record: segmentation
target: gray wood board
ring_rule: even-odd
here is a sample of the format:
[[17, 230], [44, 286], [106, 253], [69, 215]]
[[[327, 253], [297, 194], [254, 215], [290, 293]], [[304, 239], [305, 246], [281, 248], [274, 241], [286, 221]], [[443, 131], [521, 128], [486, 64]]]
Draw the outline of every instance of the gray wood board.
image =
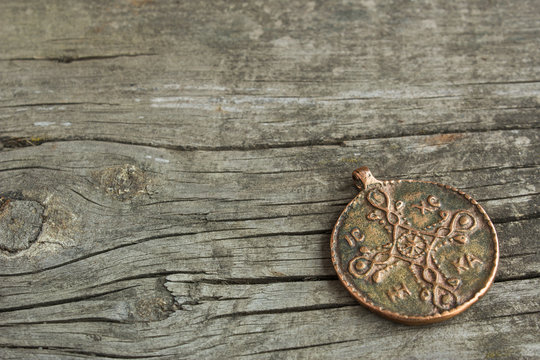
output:
[[[539, 163], [540, 41], [538, 1], [488, 1], [356, 3], [289, 1], [285, 3], [134, 1], [105, 2], [0, 2], [0, 195], [12, 202], [0, 202], [0, 209], [18, 219], [17, 223], [0, 222], [0, 357], [8, 359], [49, 358], [337, 358], [537, 358], [539, 353], [540, 274], [539, 223]], [[424, 179], [450, 184], [474, 196], [493, 219], [501, 242], [500, 268], [493, 289], [467, 312], [447, 322], [424, 327], [407, 327], [379, 318], [357, 304], [338, 281], [329, 258], [329, 234], [342, 209], [355, 194], [350, 178], [352, 169], [367, 164], [379, 179]]]

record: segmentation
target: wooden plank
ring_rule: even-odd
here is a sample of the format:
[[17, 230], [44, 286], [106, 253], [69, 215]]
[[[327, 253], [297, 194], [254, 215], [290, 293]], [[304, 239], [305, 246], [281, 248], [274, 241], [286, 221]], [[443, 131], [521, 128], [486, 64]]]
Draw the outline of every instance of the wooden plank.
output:
[[[0, 221], [0, 357], [8, 359], [107, 358], [418, 358], [534, 358], [540, 351], [538, 335], [540, 252], [537, 237], [539, 225], [539, 164], [540, 39], [537, 1], [434, 1], [377, 3], [372, 1], [344, 2], [198, 2], [152, 1], [74, 2], [0, 1], [0, 211], [5, 221]], [[367, 164], [379, 179], [424, 179], [450, 184], [473, 195], [492, 217], [501, 241], [500, 268], [493, 289], [467, 312], [447, 322], [426, 327], [405, 327], [379, 318], [358, 305], [339, 283], [331, 264], [328, 246], [330, 231], [341, 210], [355, 194], [350, 178], [352, 169]], [[16, 233], [7, 216], [21, 224]]]
[[0, 90], [1, 132], [7, 139], [19, 138], [44, 140], [97, 139], [184, 149], [236, 149], [317, 144], [339, 144], [345, 140], [408, 135], [529, 128], [538, 126], [540, 37], [537, 28], [538, 1], [498, 1], [494, 7], [482, 1], [454, 1], [450, 8], [446, 2], [380, 5], [371, 2], [306, 4], [302, 1], [269, 4], [220, 2], [179, 4], [171, 0], [147, 2], [139, 6], [126, 1], [90, 5], [80, 0], [67, 7], [58, 1], [34, 2], [30, 6], [7, 0], [0, 4], [0, 55], [0, 75], [3, 85]]
[[[178, 151], [100, 142], [57, 142], [5, 152], [0, 173], [0, 185], [9, 194], [16, 194], [43, 204], [46, 220], [39, 238], [29, 249], [3, 258], [2, 325], [14, 333], [30, 328], [32, 342], [13, 345], [23, 347], [44, 344], [55, 353], [66, 345], [48, 342], [48, 331], [73, 332], [69, 327], [90, 323], [90, 333], [102, 333], [104, 327], [126, 324], [150, 324], [148, 330], [167, 338], [161, 327], [169, 328], [171, 319], [194, 309], [203, 309], [192, 319], [175, 320], [185, 325], [196, 321], [198, 328], [176, 334], [171, 338], [190, 345], [172, 350], [176, 355], [189, 356], [190, 351], [203, 351], [205, 344], [185, 334], [216, 331], [216, 342], [230, 343], [207, 321], [213, 317], [227, 323], [231, 309], [241, 313], [267, 315], [278, 313], [302, 315], [305, 310], [319, 310], [327, 322], [330, 309], [357, 306], [337, 282], [329, 260], [328, 239], [331, 227], [345, 203], [354, 195], [348, 173], [337, 175], [358, 165], [349, 161], [351, 152], [362, 151], [362, 157], [352, 160], [359, 163], [364, 156], [382, 164], [381, 172], [415, 175], [414, 163], [428, 164], [440, 161], [448, 167], [432, 174], [434, 180], [457, 178], [457, 186], [470, 184], [469, 192], [478, 198], [497, 222], [496, 227], [510, 241], [501, 243], [501, 268], [497, 280], [503, 282], [539, 276], [538, 244], [530, 234], [538, 227], [536, 194], [526, 190], [538, 181], [538, 167], [534, 162], [538, 133], [522, 130], [465, 135], [446, 143], [427, 144], [434, 136], [409, 137], [351, 142], [341, 146], [257, 150], [247, 151]], [[92, 348], [98, 355], [92, 335], [77, 335], [66, 342], [79, 344], [73, 351]], [[484, 169], [463, 169], [471, 152], [483, 159]], [[312, 300], [298, 300], [298, 306], [289, 304], [294, 288], [302, 287], [309, 283], [299, 296], [314, 296]], [[382, 161], [386, 148], [397, 148], [395, 161]], [[216, 300], [223, 307], [212, 311], [198, 305]], [[110, 350], [119, 346], [114, 342], [102, 345], [103, 354], [119, 354]], [[155, 348], [141, 347], [139, 356], [154, 354]], [[143, 341], [140, 336], [117, 332], [133, 341]], [[241, 344], [260, 341], [247, 335]], [[509, 165], [497, 169], [493, 164], [505, 162]], [[8, 331], [4, 343], [14, 343]], [[520, 354], [527, 354], [527, 347], [518, 347]], [[284, 347], [304, 347], [293, 342]], [[515, 199], [525, 199], [519, 208]], [[497, 152], [488, 144], [498, 144]], [[524, 182], [525, 190], [515, 184]], [[328, 279], [321, 282], [307, 279]]]
[[[183, 248], [183, 252], [195, 256], [200, 250], [198, 243], [216, 246], [209, 240], [230, 238], [229, 243], [252, 236], [256, 238], [289, 235], [321, 237], [325, 239], [339, 213], [354, 193], [349, 171], [362, 164], [368, 163], [379, 177], [424, 177], [462, 187], [482, 202], [496, 223], [536, 217], [538, 193], [530, 190], [538, 181], [535, 152], [538, 144], [538, 132], [524, 131], [508, 131], [467, 135], [446, 144], [425, 145], [432, 137], [407, 137], [389, 140], [369, 140], [347, 144], [343, 147], [327, 146], [299, 149], [273, 149], [244, 152], [178, 152], [160, 149], [94, 142], [67, 142], [41, 145], [39, 154], [31, 147], [5, 153], [0, 180], [3, 192], [18, 194], [47, 206], [45, 215], [50, 220], [45, 223], [40, 242], [25, 253], [40, 260], [30, 262], [17, 256], [3, 265], [3, 274], [34, 272], [73, 260], [73, 253], [60, 251], [63, 244], [77, 248], [77, 259], [116, 248], [122, 249], [136, 242], [160, 242], [164, 238], [183, 237], [193, 249]], [[468, 171], [466, 165], [480, 160], [486, 168]], [[385, 150], [394, 148], [395, 157], [387, 161]], [[130, 180], [125, 184], [121, 182], [125, 176]], [[437, 170], [428, 175], [430, 167]], [[100, 237], [94, 233], [97, 225]]]
[[[470, 358], [475, 358], [498, 355], [504, 357], [534, 357], [537, 352], [538, 313], [540, 309], [538, 279], [497, 283], [485, 297], [465, 314], [443, 324], [417, 328], [395, 324], [385, 321], [356, 304], [337, 281], [306, 281], [266, 284], [211, 284], [195, 277], [171, 275], [167, 285], [179, 302], [180, 309], [161, 322], [129, 324], [99, 320], [75, 319], [71, 321], [54, 321], [44, 324], [19, 324], [4, 327], [0, 337], [4, 343], [6, 338], [17, 347], [31, 349], [39, 353], [70, 357], [83, 357], [91, 352], [100, 356], [134, 358], [152, 355], [163, 358], [212, 356], [240, 357], [257, 355], [262, 358], [283, 357], [300, 357], [358, 356], [375, 359], [381, 356], [399, 356], [427, 359], [435, 356], [446, 358], [458, 352]], [[15, 338], [21, 332], [33, 334], [31, 338]], [[63, 333], [62, 338], [49, 336], [52, 333]], [[520, 333], [524, 340], [516, 341], [516, 333]], [[81, 351], [81, 346], [91, 350]], [[172, 338], [171, 333], [179, 335]]]

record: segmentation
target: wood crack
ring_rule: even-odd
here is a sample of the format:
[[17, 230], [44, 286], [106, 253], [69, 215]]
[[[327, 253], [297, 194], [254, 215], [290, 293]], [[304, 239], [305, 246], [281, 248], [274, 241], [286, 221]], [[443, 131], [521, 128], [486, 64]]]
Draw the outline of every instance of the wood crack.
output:
[[29, 275], [36, 274], [71, 264], [96, 256], [112, 251], [131, 246], [154, 240], [167, 238], [179, 236], [185, 236], [194, 235], [202, 233], [206, 233], [222, 231], [228, 231], [226, 230], [215, 230], [211, 231], [205, 231], [181, 233], [176, 233], [157, 235], [140, 239], [129, 243], [123, 244], [110, 248], [88, 254], [85, 255], [78, 258], [48, 267], [34, 271], [25, 272], [8, 274], [0, 274], [0, 277], [12, 277], [24, 275]]
[[63, 299], [48, 301], [19, 306], [0, 308], [0, 313], [10, 312], [14, 311], [39, 308], [76, 302], [95, 298], [116, 293], [138, 287], [140, 285], [133, 285], [124, 288], [98, 293], [90, 295], [84, 295]]
[[144, 274], [140, 274], [122, 278], [117, 279], [95, 285], [89, 288], [96, 288], [118, 283], [128, 281], [146, 279], [159, 278], [177, 274], [196, 275], [203, 275], [208, 273], [202, 271], [160, 271], [162, 272], [157, 272]]
[[266, 284], [285, 283], [298, 282], [321, 281], [337, 281], [338, 279], [337, 275], [323, 275], [321, 276], [292, 276], [274, 277], [252, 278], [234, 278], [212, 279], [205, 279], [205, 278], [189, 280], [175, 280], [167, 279], [168, 282], [191, 283], [200, 283], [216, 285], [253, 285]]
[[282, 232], [272, 233], [254, 234], [241, 236], [224, 238], [210, 240], [213, 241], [237, 240], [245, 239], [262, 238], [266, 237], [287, 236], [294, 236], [317, 235], [331, 235], [331, 229], [323, 229], [321, 230], [304, 231], [292, 232]]
[[53, 320], [30, 322], [22, 322], [0, 323], [0, 328], [8, 327], [23, 326], [36, 325], [59, 324], [67, 324], [90, 323], [96, 323], [127, 324], [131, 324], [132, 322], [123, 321], [111, 318], [99, 317], [80, 317], [82, 318], [77, 318], [58, 320]]
[[349, 303], [337, 304], [317, 304], [309, 306], [303, 306], [293, 307], [278, 309], [258, 310], [252, 311], [241, 311], [232, 313], [224, 314], [217, 315], [209, 317], [208, 320], [213, 320], [225, 318], [233, 318], [251, 316], [274, 314], [293, 313], [315, 311], [333, 309], [337, 309], [347, 307], [353, 307], [360, 306], [359, 302], [353, 301]]
[[[291, 214], [285, 215], [269, 216], [265, 217], [263, 216], [247, 218], [239, 218], [217, 219], [212, 219], [206, 221], [210, 222], [228, 222], [247, 221], [266, 220], [273, 219], [277, 219], [297, 217], [307, 216], [320, 215], [324, 215], [333, 214], [336, 212], [332, 211], [330, 212], [311, 212], [304, 214]], [[334, 206], [340, 206], [339, 205], [332, 205]]]
[[88, 198], [77, 191], [73, 189], [70, 189], [71, 191], [79, 196], [85, 200], [100, 207], [111, 209], [115, 209], [108, 206], [106, 206]]
[[333, 205], [345, 205], [352, 200], [350, 199], [352, 198], [341, 198], [339, 199], [318, 200], [316, 201], [302, 201], [294, 202], [276, 203], [260, 204], [263, 206], [292, 206], [301, 205], [322, 204], [336, 202], [338, 203]]
[[487, 317], [486, 319], [492, 319], [503, 318], [520, 316], [529, 315], [535, 315], [540, 314], [540, 310], [538, 311], [534, 311], [517, 313], [513, 314], [507, 314], [491, 316]]
[[37, 56], [33, 57], [22, 57], [8, 58], [0, 59], [0, 61], [48, 61], [67, 64], [75, 62], [97, 60], [105, 60], [126, 57], [154, 56], [159, 54], [153, 53], [125, 53], [123, 54], [99, 55], [79, 56], [65, 55], [53, 57], [41, 57]]
[[[509, 170], [532, 169], [536, 169], [540, 167], [540, 164], [521, 164], [523, 165], [500, 166], [490, 166], [471, 168], [452, 169], [447, 171], [434, 171], [432, 175], [444, 175], [456, 173], [467, 173], [480, 171], [493, 170]], [[406, 176], [410, 176], [425, 175], [425, 173], [410, 173], [406, 174], [395, 175], [393, 176], [397, 178], [402, 178]], [[482, 186], [472, 186], [470, 187], [461, 187], [460, 189], [464, 190], [466, 189], [484, 187]], [[503, 183], [501, 184], [492, 184], [486, 185], [503, 185], [507, 183]]]
[[38, 345], [31, 346], [4, 344], [0, 344], [0, 348], [13, 349], [38, 350], [42, 350], [49, 351], [55, 353], [62, 353], [75, 355], [92, 356], [96, 356], [104, 358], [115, 359], [138, 359], [157, 358], [161, 358], [166, 356], [164, 355], [123, 355], [111, 353], [98, 352], [90, 351], [78, 350], [74, 348], [66, 347], [42, 346], [36, 346]]
[[532, 274], [528, 274], [517, 276], [512, 276], [504, 278], [499, 279], [495, 278], [494, 283], [501, 283], [515, 281], [522, 281], [527, 280], [536, 279], [540, 278], [540, 273], [536, 273]]
[[540, 195], [540, 193], [536, 192], [531, 193], [522, 194], [507, 196], [501, 197], [487, 198], [481, 199], [477, 199], [477, 201], [482, 202], [492, 201], [501, 200], [505, 200], [518, 198], [525, 197]]
[[43, 139], [40, 145], [45, 143], [58, 142], [93, 141], [138, 146], [142, 146], [154, 148], [188, 152], [203, 151], [248, 151], [272, 149], [280, 149], [310, 147], [324, 147], [335, 146], [342, 147], [347, 146], [347, 142], [375, 140], [385, 140], [414, 137], [427, 137], [437, 135], [468, 135], [474, 133], [502, 132], [518, 130], [533, 130], [540, 129], [538, 126], [533, 125], [531, 126], [511, 126], [487, 129], [470, 129], [459, 132], [451, 131], [435, 131], [423, 132], [421, 136], [416, 133], [384, 134], [373, 136], [364, 135], [354, 136], [346, 136], [336, 139], [327, 139], [307, 140], [270, 144], [265, 144], [259, 143], [247, 145], [204, 146], [169, 144], [158, 145], [151, 143], [136, 141], [129, 141], [113, 138], [94, 136], [95, 137], [73, 136], [68, 136], [64, 138], [51, 138]]
[[22, 167], [8, 168], [4, 169], [0, 169], [0, 172], [19, 171], [22, 170], [48, 170], [61, 172], [65, 172], [66, 170], [56, 168], [52, 168], [44, 166], [24, 166]]
[[527, 256], [534, 255], [536, 255], [540, 253], [536, 251], [532, 252], [520, 253], [514, 254], [502, 255], [501, 254], [500, 259], [507, 259], [511, 258]]
[[453, 85], [457, 86], [468, 85], [466, 86], [491, 85], [499, 85], [520, 84], [524, 84], [539, 83], [540, 81], [540, 80], [534, 79], [530, 79], [532, 80], [522, 80], [506, 81], [494, 82], [496, 81], [486, 82], [477, 82], [465, 83], [453, 84]]
[[0, 109], [17, 108], [31, 107], [54, 106], [61, 106], [82, 105], [96, 105], [100, 106], [104, 105], [109, 106], [118, 106], [121, 104], [117, 103], [111, 103], [91, 102], [52, 102], [48, 103], [36, 103], [20, 104], [8, 105], [0, 106]]
[[278, 348], [270, 350], [263, 351], [240, 355], [241, 357], [265, 354], [275, 353], [279, 352], [292, 351], [309, 349], [314, 348], [326, 346], [346, 343], [350, 343], [360, 341], [357, 339], [353, 339], [349, 340], [342, 340], [338, 341], [321, 343], [309, 345], [292, 347]]
[[527, 220], [534, 220], [540, 218], [540, 213], [531, 213], [533, 214], [529, 214], [518, 216], [508, 216], [501, 218], [491, 218], [491, 221], [495, 224], [501, 224], [513, 222], [517, 222]]

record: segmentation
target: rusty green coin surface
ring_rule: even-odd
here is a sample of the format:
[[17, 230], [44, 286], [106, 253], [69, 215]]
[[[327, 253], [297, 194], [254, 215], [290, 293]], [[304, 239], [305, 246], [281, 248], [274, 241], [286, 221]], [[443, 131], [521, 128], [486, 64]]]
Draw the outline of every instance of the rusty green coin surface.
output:
[[377, 181], [367, 168], [359, 168], [352, 174], [361, 192], [347, 205], [337, 222], [331, 235], [331, 251], [333, 264], [341, 281], [356, 299], [369, 309], [389, 319], [408, 324], [425, 324], [444, 320], [459, 314], [475, 302], [488, 290], [494, 279], [498, 263], [498, 240], [494, 227], [486, 213], [474, 199], [453, 187], [436, 183], [412, 180]]

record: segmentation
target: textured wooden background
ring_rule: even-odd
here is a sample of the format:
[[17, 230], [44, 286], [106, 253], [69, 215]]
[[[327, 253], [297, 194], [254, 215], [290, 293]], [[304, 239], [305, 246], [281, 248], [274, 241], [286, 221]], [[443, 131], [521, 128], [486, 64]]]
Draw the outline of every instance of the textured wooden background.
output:
[[[407, 358], [412, 359], [455, 358], [503, 359], [540, 358], [540, 250], [539, 233], [540, 135], [540, 1], [274, 1], [18, 1], [0, 1], [0, 333], [0, 359], [161, 358], [165, 359], [248, 358]], [[360, 165], [368, 165], [379, 179], [404, 178], [433, 180], [458, 187], [475, 197], [492, 217], [501, 241], [500, 269], [492, 290], [466, 313], [444, 323], [421, 327], [398, 325], [377, 317], [357, 304], [338, 281], [329, 258], [329, 232], [342, 209], [355, 193], [349, 174]]]

